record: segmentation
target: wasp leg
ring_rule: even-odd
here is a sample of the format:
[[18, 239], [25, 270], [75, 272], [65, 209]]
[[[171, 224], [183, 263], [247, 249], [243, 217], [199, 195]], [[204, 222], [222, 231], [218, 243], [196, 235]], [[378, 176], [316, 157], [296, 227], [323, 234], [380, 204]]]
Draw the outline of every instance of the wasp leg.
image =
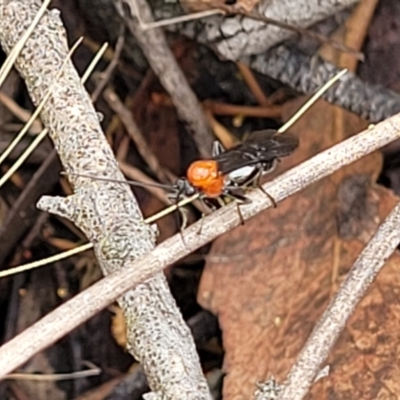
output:
[[[186, 248], [187, 246], [184, 237], [183, 232], [187, 225], [187, 210], [184, 210], [186, 209], [180, 207], [180, 208], [177, 209], [178, 213], [177, 227], [178, 227], [179, 234], [183, 243]], [[178, 217], [180, 216], [181, 218]]]
[[277, 204], [274, 198], [262, 187], [261, 182], [262, 175], [262, 171], [260, 170], [256, 175], [251, 183], [253, 183], [253, 186], [257, 188], [263, 192], [269, 199], [271, 202], [273, 206], [273, 208], [277, 208]]
[[178, 209], [179, 213], [181, 217], [180, 231], [182, 231], [185, 229], [186, 229], [188, 222], [188, 210], [182, 207], [181, 207], [179, 208]]
[[260, 190], [268, 197], [272, 204], [273, 208], [277, 208], [277, 204], [275, 200], [262, 186], [263, 185], [259, 185], [256, 187]]
[[226, 196], [234, 200], [236, 200], [236, 206], [240, 221], [241, 225], [244, 225], [245, 223], [240, 207], [241, 204], [248, 204], [252, 201], [251, 200], [245, 196], [238, 193], [232, 192], [231, 190], [227, 190], [224, 194]]
[[275, 200], [261, 185], [257, 185], [257, 188], [263, 192], [269, 199], [271, 202], [273, 206], [273, 208], [277, 208], [277, 204]]
[[[207, 209], [211, 209], [213, 211], [217, 208], [211, 203], [207, 202], [207, 199], [205, 198], [199, 198], [198, 201], [200, 201]], [[207, 214], [203, 212], [201, 216], [200, 222], [200, 226], [197, 232], [197, 235], [201, 235], [203, 227], [203, 217], [209, 214]]]
[[240, 207], [240, 203], [237, 202], [236, 205], [237, 210], [239, 217], [241, 226], [242, 225], [246, 224], [245, 223]]
[[[174, 203], [178, 212], [179, 213], [174, 215], [178, 215], [177, 225], [181, 239], [185, 247], [187, 247], [186, 243], [184, 239], [183, 230], [187, 227], [188, 219], [187, 214], [187, 210], [182, 207], [179, 207], [178, 205], [184, 192], [184, 190], [183, 189], [179, 189], [170, 198]], [[181, 217], [179, 220], [179, 216]]]

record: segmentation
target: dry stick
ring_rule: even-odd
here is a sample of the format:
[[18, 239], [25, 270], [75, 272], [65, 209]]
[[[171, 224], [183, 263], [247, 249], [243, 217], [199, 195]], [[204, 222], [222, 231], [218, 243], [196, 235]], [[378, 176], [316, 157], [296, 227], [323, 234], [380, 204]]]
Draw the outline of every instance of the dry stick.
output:
[[[125, 22], [128, 28], [136, 38], [147, 58], [153, 70], [166, 90], [170, 95], [180, 117], [185, 122], [192, 133], [200, 154], [203, 158], [207, 158], [211, 153], [213, 140], [208, 122], [196, 97], [188, 84], [184, 75], [168, 46], [166, 39], [162, 30], [158, 29], [144, 31], [135, 17], [137, 16], [136, 9], [140, 7], [140, 15], [148, 21], [152, 22], [152, 16], [150, 8], [145, 0], [119, 0], [115, 2], [117, 10]], [[124, 4], [128, 6], [130, 10], [131, 16], [124, 15]]]
[[140, 15], [138, 15], [139, 22], [142, 29], [145, 30], [158, 28], [171, 25], [177, 24], [208, 17], [213, 16], [220, 14], [224, 15], [225, 11], [221, 9], [213, 9], [192, 13], [186, 14], [184, 15], [166, 19], [167, 20], [162, 20], [148, 23], [143, 21], [140, 17]]
[[278, 400], [300, 400], [305, 396], [343, 329], [348, 319], [376, 276], [400, 243], [400, 203], [398, 203], [381, 225], [378, 230], [359, 256], [333, 299], [318, 322], [306, 343], [297, 360], [290, 372]]
[[214, 115], [218, 115], [231, 116], [242, 115], [246, 117], [265, 118], [281, 118], [282, 114], [282, 107], [278, 105], [260, 106], [248, 106], [229, 104], [219, 102], [210, 100], [207, 100], [202, 103], [205, 109], [210, 111]]
[[[0, 92], [0, 103], [9, 110], [10, 114], [11, 113], [21, 121], [26, 123], [31, 116], [31, 112], [23, 108], [15, 101], [10, 97], [4, 93]], [[38, 134], [43, 128], [43, 127], [39, 117], [33, 121], [32, 125], [29, 129], [29, 134], [34, 135]]]
[[87, 377], [100, 375], [102, 372], [100, 368], [92, 368], [92, 369], [67, 373], [51, 374], [44, 374], [22, 373], [17, 373], [8, 375], [6, 379], [9, 380], [14, 380], [37, 381], [61, 381], [77, 379], [85, 378]]
[[[184, 231], [184, 244], [180, 235], [176, 235], [164, 242], [127, 269], [117, 271], [104, 278], [55, 310], [0, 348], [0, 377], [3, 377], [25, 362], [35, 354], [52, 344], [112, 302], [126, 291], [144, 281], [168, 266], [241, 223], [235, 204], [230, 204], [204, 218]], [[278, 202], [336, 171], [341, 167], [349, 164], [395, 140], [400, 138], [400, 113], [372, 128], [365, 131], [325, 151], [285, 173], [262, 187]], [[272, 205], [269, 200], [259, 189], [247, 194], [252, 202], [241, 207], [243, 219], [248, 219]], [[46, 208], [47, 199], [43, 198], [40, 203], [41, 208]], [[199, 223], [203, 225], [199, 235]]]
[[[119, 297], [118, 301], [124, 311], [127, 324], [128, 350], [140, 361], [153, 389], [152, 398], [171, 400], [180, 396], [187, 399], [210, 400], [210, 395], [190, 332], [184, 321], [170, 292], [164, 275], [159, 273], [141, 285]], [[155, 229], [143, 222], [142, 215], [132, 193], [126, 185], [91, 181], [71, 176], [71, 181], [75, 190], [74, 194], [65, 198], [44, 198], [40, 203], [45, 209], [66, 217], [75, 222], [92, 242], [100, 266], [105, 275], [121, 269], [129, 270], [134, 260], [141, 257], [153, 248], [155, 240]], [[96, 113], [75, 69], [68, 63], [50, 101], [42, 110], [41, 117], [47, 127], [66, 171], [71, 172], [85, 170], [91, 174], [118, 179], [123, 178], [111, 149], [105, 139]], [[16, 62], [16, 67], [26, 82], [29, 92], [35, 104], [43, 97], [46, 87], [43, 76], [54, 76], [54, 71], [58, 71], [68, 51], [65, 31], [57, 12], [46, 12]], [[9, 52], [30, 24], [39, 8], [39, 0], [0, 0], [0, 41], [4, 51]], [[92, 299], [83, 296], [81, 305], [93, 304]], [[81, 313], [77, 309], [70, 314]]]
[[265, 107], [269, 107], [273, 106], [273, 105], [266, 96], [264, 92], [261, 88], [258, 82], [250, 68], [245, 64], [239, 61], [235, 63], [237, 67], [248, 87], [260, 105]]

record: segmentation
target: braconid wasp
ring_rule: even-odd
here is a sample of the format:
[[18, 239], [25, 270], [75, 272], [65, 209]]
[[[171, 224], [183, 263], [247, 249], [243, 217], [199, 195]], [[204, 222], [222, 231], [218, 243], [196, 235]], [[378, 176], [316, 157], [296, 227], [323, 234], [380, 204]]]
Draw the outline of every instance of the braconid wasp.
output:
[[[289, 155], [298, 147], [299, 141], [297, 137], [285, 132], [332, 86], [348, 71], [346, 69], [341, 71], [326, 83], [297, 111], [291, 119], [278, 130], [263, 130], [254, 132], [241, 143], [225, 151], [219, 142], [214, 143], [213, 153], [209, 160], [195, 160], [189, 167], [185, 177], [179, 178], [173, 185], [153, 184], [170, 192], [169, 197], [174, 200], [174, 204], [147, 219], [147, 223], [152, 223], [174, 211], [196, 200], [219, 199], [226, 197], [234, 199], [241, 203], [250, 202], [245, 195], [245, 190], [252, 185], [261, 189], [270, 199], [275, 207], [275, 200], [263, 190], [260, 184], [260, 180], [263, 175], [273, 170], [276, 164], [281, 158]], [[148, 185], [135, 181], [120, 181], [112, 179], [84, 174], [73, 174], [81, 177], [127, 184], [142, 187]]]

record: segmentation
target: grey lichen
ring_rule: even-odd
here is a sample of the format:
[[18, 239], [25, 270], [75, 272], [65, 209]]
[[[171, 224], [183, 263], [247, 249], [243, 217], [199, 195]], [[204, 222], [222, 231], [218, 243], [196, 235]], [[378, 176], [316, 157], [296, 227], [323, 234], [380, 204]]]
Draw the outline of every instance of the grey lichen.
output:
[[[169, 291], [163, 273], [158, 275], [122, 296], [119, 301], [127, 321], [129, 349], [142, 364], [155, 397], [161, 399], [211, 399], [206, 382], [202, 374], [194, 344], [190, 334]], [[123, 268], [130, 268], [132, 262], [150, 251], [154, 246], [156, 234], [155, 229], [144, 223], [140, 210], [129, 188], [123, 184], [92, 180], [70, 175], [70, 180], [74, 189], [74, 194], [66, 198], [44, 196], [39, 203], [40, 208], [72, 220], [92, 241], [97, 258], [104, 274], [108, 274]], [[66, 172], [76, 174], [83, 173], [111, 178], [123, 179], [113, 154], [103, 135], [97, 115], [72, 63], [68, 63], [60, 79], [54, 86], [52, 95], [41, 113], [41, 117], [49, 132]], [[33, 102], [37, 105], [53, 81], [67, 55], [68, 49], [65, 32], [57, 11], [52, 11], [45, 14], [19, 56], [15, 66], [25, 81]], [[0, 0], [0, 43], [8, 54], [32, 21], [41, 3], [37, 0], [18, 0], [10, 1]]]

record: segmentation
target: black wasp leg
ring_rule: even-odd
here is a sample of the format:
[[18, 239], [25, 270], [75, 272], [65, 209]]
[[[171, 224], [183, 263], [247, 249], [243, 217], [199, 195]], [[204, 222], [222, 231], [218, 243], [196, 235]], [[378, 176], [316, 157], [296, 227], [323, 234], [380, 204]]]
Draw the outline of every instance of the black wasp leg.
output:
[[244, 225], [245, 223], [243, 216], [241, 212], [240, 205], [241, 204], [237, 202], [236, 205], [237, 210], [239, 217], [241, 225]]
[[268, 197], [272, 204], [274, 208], [277, 208], [277, 204], [274, 198], [265, 190], [261, 184], [262, 173], [260, 169], [260, 171], [255, 178], [256, 182], [256, 187], [260, 190]]
[[275, 209], [277, 205], [277, 204], [274, 198], [262, 187], [261, 183], [261, 179], [263, 175], [263, 169], [260, 168], [251, 180], [246, 183], [246, 186], [252, 186], [259, 189], [260, 190], [268, 197], [272, 204]]
[[277, 208], [277, 204], [275, 200], [262, 186], [263, 185], [258, 185], [257, 188], [263, 192], [269, 199], [271, 202], [273, 206], [273, 208]]
[[[240, 205], [244, 204], [248, 204], [252, 201], [251, 200], [245, 196], [238, 193], [236, 193], [228, 189], [226, 189], [224, 193], [224, 195], [234, 200], [236, 200], [236, 206], [240, 221], [241, 225], [244, 225], [245, 223], [240, 207]], [[237, 188], [235, 188], [236, 190], [237, 192]]]
[[[215, 210], [215, 206], [211, 203], [206, 201], [208, 200], [207, 199], [203, 197], [201, 197], [197, 200], [199, 201], [208, 209]], [[200, 221], [200, 226], [197, 232], [197, 235], [201, 235], [203, 226], [203, 217], [207, 215], [208, 214], [202, 213]]]

